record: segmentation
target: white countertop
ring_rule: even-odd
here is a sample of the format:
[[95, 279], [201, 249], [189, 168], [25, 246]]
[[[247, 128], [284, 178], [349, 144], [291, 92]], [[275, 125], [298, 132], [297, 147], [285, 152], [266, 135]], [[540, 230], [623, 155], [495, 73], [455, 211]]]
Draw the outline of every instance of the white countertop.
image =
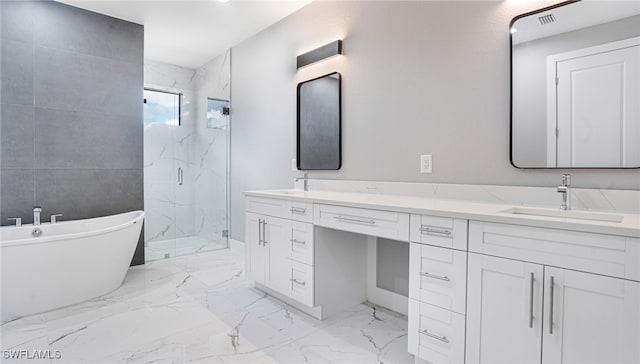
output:
[[[528, 206], [448, 199], [440, 199], [411, 196], [326, 191], [306, 191], [290, 189], [280, 190], [246, 191], [245, 196], [265, 197], [326, 204], [430, 215], [499, 223], [503, 223], [606, 234], [640, 238], [640, 214], [615, 212], [583, 211], [574, 210], [566, 213], [567, 215], [573, 213], [581, 214], [580, 218], [554, 217], [512, 213], [508, 210], [527, 208]], [[532, 212], [557, 214], [561, 215], [565, 213], [554, 209], [532, 208]], [[599, 218], [604, 217], [620, 217], [623, 221], [617, 222], [589, 220], [589, 217]]]

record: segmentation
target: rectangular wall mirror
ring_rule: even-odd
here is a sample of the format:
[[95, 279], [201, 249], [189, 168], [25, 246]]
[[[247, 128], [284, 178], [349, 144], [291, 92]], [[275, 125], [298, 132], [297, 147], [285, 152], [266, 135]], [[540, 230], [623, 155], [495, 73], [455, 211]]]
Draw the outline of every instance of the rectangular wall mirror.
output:
[[518, 16], [511, 21], [511, 163], [519, 168], [640, 168], [640, 1], [569, 1], [554, 6]]
[[302, 170], [336, 170], [341, 168], [341, 75], [336, 72], [307, 81], [299, 83], [297, 87], [297, 169]]

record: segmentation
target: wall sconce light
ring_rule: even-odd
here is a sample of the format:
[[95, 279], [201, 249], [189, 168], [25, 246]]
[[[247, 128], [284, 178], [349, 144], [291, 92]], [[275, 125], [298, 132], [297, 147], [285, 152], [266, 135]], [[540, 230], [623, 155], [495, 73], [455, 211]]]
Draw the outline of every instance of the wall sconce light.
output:
[[303, 67], [322, 60], [336, 55], [342, 54], [342, 40], [337, 40], [328, 44], [327, 44], [305, 53], [297, 56], [297, 68], [299, 69]]

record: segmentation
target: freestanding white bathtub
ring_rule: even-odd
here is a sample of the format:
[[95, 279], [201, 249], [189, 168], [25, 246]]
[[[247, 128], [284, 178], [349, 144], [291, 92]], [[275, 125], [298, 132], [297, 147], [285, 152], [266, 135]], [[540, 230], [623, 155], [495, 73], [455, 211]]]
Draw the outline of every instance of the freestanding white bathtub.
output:
[[33, 225], [24, 225], [20, 227], [6, 226], [0, 228], [0, 264], [1, 286], [0, 308], [2, 323], [24, 316], [55, 309], [98, 297], [117, 289], [123, 282], [135, 250], [141, 230], [144, 216], [144, 211], [134, 211], [110, 216], [80, 220], [59, 222], [55, 224], [44, 223], [38, 227], [43, 231], [39, 237], [32, 237]]

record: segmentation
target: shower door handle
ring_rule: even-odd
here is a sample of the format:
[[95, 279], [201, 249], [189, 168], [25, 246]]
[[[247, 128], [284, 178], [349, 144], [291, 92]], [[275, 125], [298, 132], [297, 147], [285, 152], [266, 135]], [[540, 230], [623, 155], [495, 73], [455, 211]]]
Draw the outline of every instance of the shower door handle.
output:
[[178, 185], [183, 185], [183, 171], [181, 167], [178, 167]]

